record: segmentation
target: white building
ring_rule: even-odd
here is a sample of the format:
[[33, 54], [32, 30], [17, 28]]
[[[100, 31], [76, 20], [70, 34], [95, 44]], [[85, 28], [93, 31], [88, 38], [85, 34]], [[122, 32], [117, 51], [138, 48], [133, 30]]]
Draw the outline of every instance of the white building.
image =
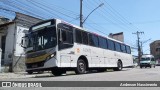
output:
[[42, 20], [31, 16], [25, 15], [20, 13], [16, 13], [15, 19], [12, 21], [2, 24], [0, 24], [0, 47], [2, 50], [2, 66], [10, 66], [10, 71], [13, 70], [15, 72], [19, 71], [23, 71], [25, 70], [24, 55], [24, 50], [21, 46], [21, 42], [22, 38], [29, 29], [30, 26]]

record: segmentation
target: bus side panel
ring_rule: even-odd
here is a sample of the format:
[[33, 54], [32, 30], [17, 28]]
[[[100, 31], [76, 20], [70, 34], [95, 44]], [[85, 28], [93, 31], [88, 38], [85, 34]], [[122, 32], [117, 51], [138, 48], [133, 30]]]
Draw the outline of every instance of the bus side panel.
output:
[[63, 67], [71, 67], [71, 63], [73, 62], [73, 58], [74, 54], [73, 56], [74, 49], [72, 47], [70, 48], [63, 49], [59, 51], [59, 57], [58, 62], [60, 65], [58, 66]]
[[118, 65], [114, 62], [116, 62], [115, 56], [115, 52], [110, 50], [105, 50], [104, 53], [105, 59], [105, 63], [106, 67], [116, 67]]
[[121, 53], [121, 59], [123, 63], [123, 67], [132, 66], [133, 64], [133, 60], [132, 55], [124, 53]]
[[126, 57], [127, 55], [127, 65], [125, 66], [133, 66], [133, 58], [131, 54], [127, 54]]
[[[91, 51], [91, 62], [88, 63], [92, 63], [90, 65], [90, 67], [101, 67], [100, 64], [105, 64], [104, 63], [103, 57], [104, 59], [103, 50], [102, 49], [95, 47], [90, 46], [92, 47], [90, 47]], [[102, 63], [100, 63], [100, 62], [101, 62]]]
[[91, 53], [90, 55], [91, 51], [90, 46], [80, 44], [76, 43], [74, 46], [75, 50], [75, 59], [76, 63], [75, 61], [76, 65], [77, 68], [77, 61], [81, 56], [85, 56], [88, 62], [88, 65], [90, 68], [91, 64]]
[[44, 68], [53, 67], [57, 67], [58, 65], [57, 64], [57, 60], [54, 58], [53, 58], [49, 60], [44, 63]]

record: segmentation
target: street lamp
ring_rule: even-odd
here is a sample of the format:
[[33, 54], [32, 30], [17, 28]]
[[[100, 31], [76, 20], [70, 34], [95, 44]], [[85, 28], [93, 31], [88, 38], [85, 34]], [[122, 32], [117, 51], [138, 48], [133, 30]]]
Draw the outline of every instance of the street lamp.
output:
[[[83, 27], [83, 24], [85, 23], [86, 20], [88, 19], [89, 16], [90, 16], [94, 11], [105, 4], [103, 3], [100, 4], [99, 6], [92, 10], [84, 20], [84, 21], [82, 21], [82, 8], [81, 8], [81, 14], [80, 14], [80, 27]], [[81, 7], [83, 6], [81, 5]], [[82, 4], [82, 3], [81, 3]]]
[[101, 3], [100, 5], [91, 11], [82, 23], [82, 27], [84, 23], [93, 12], [100, 7], [104, 5], [104, 3]]
[[143, 44], [146, 43], [152, 39], [150, 37], [150, 39], [143, 41], [139, 42], [141, 43], [141, 54], [143, 54]]

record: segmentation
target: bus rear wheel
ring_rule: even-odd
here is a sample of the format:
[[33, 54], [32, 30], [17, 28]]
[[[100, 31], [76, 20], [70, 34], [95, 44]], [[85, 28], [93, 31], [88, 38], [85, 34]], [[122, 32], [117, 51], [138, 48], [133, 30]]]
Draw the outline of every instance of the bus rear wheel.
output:
[[114, 71], [121, 71], [123, 67], [123, 66], [121, 61], [118, 61], [117, 66], [118, 67], [114, 68]]
[[81, 59], [79, 59], [77, 63], [77, 67], [75, 71], [76, 74], [85, 74], [86, 73], [86, 69], [87, 67], [85, 61]]

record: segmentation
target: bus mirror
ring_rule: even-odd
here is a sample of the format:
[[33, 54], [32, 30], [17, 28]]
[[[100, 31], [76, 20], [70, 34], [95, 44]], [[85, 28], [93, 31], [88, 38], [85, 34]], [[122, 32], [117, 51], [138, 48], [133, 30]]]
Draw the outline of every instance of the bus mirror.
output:
[[59, 29], [60, 33], [60, 37], [59, 41], [62, 42], [62, 31], [63, 30]]

